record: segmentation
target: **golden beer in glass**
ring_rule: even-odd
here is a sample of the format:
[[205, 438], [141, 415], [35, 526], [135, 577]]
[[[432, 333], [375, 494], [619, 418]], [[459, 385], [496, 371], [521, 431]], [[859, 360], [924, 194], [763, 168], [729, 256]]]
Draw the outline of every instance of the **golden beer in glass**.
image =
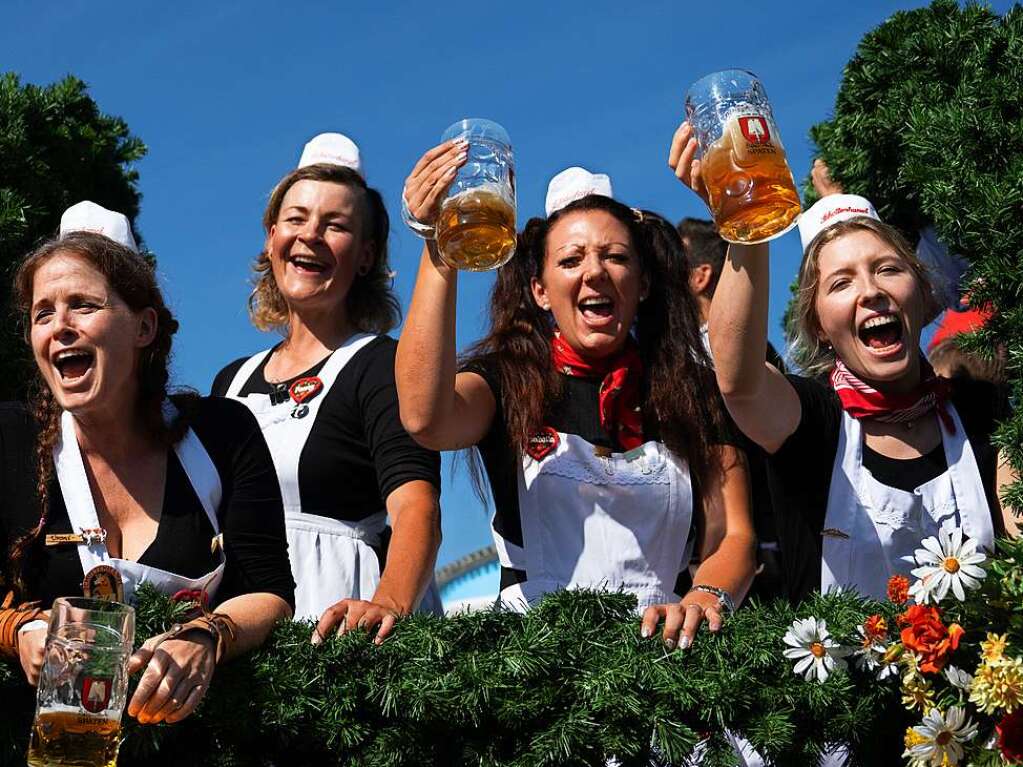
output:
[[51, 612], [38, 688], [36, 712], [26, 761], [30, 767], [113, 767], [116, 763], [120, 739], [120, 722], [126, 699], [128, 679], [127, 666], [134, 637], [134, 612], [131, 607], [115, 602], [74, 597], [56, 599]]
[[467, 140], [467, 162], [458, 171], [441, 206], [435, 230], [438, 249], [443, 260], [450, 265], [461, 270], [482, 271], [499, 268], [514, 256], [516, 241], [516, 210], [513, 155], [507, 132], [498, 124], [484, 119], [465, 119], [449, 127], [442, 136], [443, 142], [461, 138]]
[[457, 268], [472, 271], [484, 271], [494, 269], [506, 263], [514, 252], [516, 243], [515, 210], [498, 190], [480, 186], [447, 198], [442, 205], [436, 225], [436, 236], [439, 250], [445, 260]]
[[739, 69], [711, 74], [692, 85], [686, 100], [687, 118], [695, 131], [701, 149], [701, 173], [708, 192], [710, 208], [720, 234], [726, 241], [749, 244], [767, 241], [782, 235], [794, 226], [801, 210], [800, 200], [773, 115], [762, 85], [751, 73]]
[[53, 764], [67, 767], [115, 767], [120, 741], [120, 719], [81, 714], [75, 710], [60, 711], [50, 710], [36, 715], [31, 735], [27, 761], [29, 767], [48, 767]]

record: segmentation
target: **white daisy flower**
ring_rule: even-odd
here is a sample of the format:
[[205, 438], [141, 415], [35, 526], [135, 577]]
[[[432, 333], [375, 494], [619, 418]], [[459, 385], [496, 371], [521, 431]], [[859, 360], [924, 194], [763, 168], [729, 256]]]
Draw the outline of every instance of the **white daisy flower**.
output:
[[921, 724], [911, 728], [913, 745], [907, 747], [902, 756], [910, 759], [911, 767], [942, 767], [958, 765], [964, 754], [964, 744], [973, 739], [977, 733], [977, 725], [967, 717], [963, 708], [952, 706], [944, 716], [939, 709], [933, 708], [925, 715]]
[[893, 675], [898, 675], [898, 665], [885, 659], [889, 648], [884, 644], [874, 641], [868, 643], [863, 625], [856, 627], [861, 638], [861, 648], [855, 651], [857, 667], [861, 670], [875, 672], [877, 680], [884, 680]]
[[802, 674], [807, 682], [816, 677], [818, 682], [824, 682], [830, 674], [837, 669], [845, 669], [846, 663], [842, 658], [852, 651], [842, 647], [830, 637], [824, 620], [819, 620], [811, 617], [802, 620], [796, 619], [783, 637], [783, 641], [790, 646], [783, 654], [787, 658], [797, 660], [793, 670], [796, 675]]
[[956, 528], [950, 531], [940, 530], [938, 536], [925, 539], [922, 543], [923, 548], [915, 550], [914, 558], [918, 567], [910, 572], [919, 579], [911, 588], [910, 593], [921, 605], [930, 601], [941, 602], [951, 590], [957, 600], [964, 601], [966, 589], [976, 589], [986, 574], [978, 565], [986, 561], [986, 555], [977, 551], [977, 541], [968, 538], [964, 540], [962, 529]]
[[967, 672], [956, 667], [949, 665], [945, 670], [946, 677], [951, 685], [964, 691], [969, 692], [973, 683], [974, 677]]

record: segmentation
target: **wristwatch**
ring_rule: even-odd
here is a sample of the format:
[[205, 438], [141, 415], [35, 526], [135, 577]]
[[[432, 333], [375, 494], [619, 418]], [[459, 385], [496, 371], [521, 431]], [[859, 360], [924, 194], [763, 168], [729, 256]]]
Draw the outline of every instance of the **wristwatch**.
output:
[[735, 605], [734, 601], [727, 591], [710, 585], [699, 584], [692, 586], [691, 591], [695, 591], [712, 594], [717, 597], [719, 601], [719, 605], [726, 613], [731, 614], [735, 612]]

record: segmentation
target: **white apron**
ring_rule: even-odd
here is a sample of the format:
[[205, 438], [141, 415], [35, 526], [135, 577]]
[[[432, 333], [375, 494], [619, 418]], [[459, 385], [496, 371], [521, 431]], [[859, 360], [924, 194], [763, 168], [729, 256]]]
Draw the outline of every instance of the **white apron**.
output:
[[[122, 577], [125, 601], [131, 603], [139, 585], [149, 583], [163, 593], [171, 595], [182, 589], [205, 591], [210, 605], [215, 605], [216, 591], [222, 581], [225, 565], [223, 546], [218, 546], [219, 564], [214, 570], [198, 578], [188, 578], [134, 561], [111, 557], [103, 540], [79, 544], [77, 548], [84, 574], [98, 565], [112, 565]], [[73, 416], [65, 411], [61, 418], [61, 436], [54, 448], [55, 470], [72, 528], [79, 531], [101, 528], [77, 438]], [[193, 430], [189, 429], [184, 438], [174, 446], [175, 453], [211, 524], [215, 537], [220, 535], [217, 513], [222, 495], [221, 480], [214, 463]]]
[[495, 530], [494, 536], [502, 567], [526, 571], [527, 580], [502, 589], [501, 600], [510, 608], [524, 610], [547, 593], [564, 588], [621, 589], [637, 596], [639, 612], [654, 604], [679, 601], [674, 589], [677, 577], [687, 566], [692, 552], [689, 537], [693, 514], [693, 495], [688, 466], [657, 441], [649, 441], [630, 452], [596, 456], [593, 445], [577, 435], [558, 433], [558, 447], [540, 460], [523, 455], [518, 478], [518, 495], [523, 547], [506, 540]]
[[821, 578], [821, 592], [844, 586], [855, 588], [863, 595], [877, 599], [886, 599], [888, 577], [895, 574], [908, 575], [913, 566], [912, 557], [924, 538], [936, 535], [939, 530], [962, 527], [964, 535], [977, 541], [980, 547], [993, 548], [994, 535], [992, 519], [976, 460], [959, 415], [949, 402], [947, 408], [955, 426], [953, 435], [938, 418], [948, 470], [911, 492], [886, 486], [876, 480], [863, 466], [863, 436], [860, 422], [843, 412], [843, 421], [832, 476], [823, 534]]
[[[358, 522], [343, 521], [302, 512], [299, 483], [299, 467], [303, 450], [321, 406], [341, 371], [356, 353], [376, 338], [373, 334], [360, 333], [352, 336], [331, 354], [317, 376], [324, 386], [319, 394], [304, 404], [309, 409], [303, 418], [292, 417], [295, 403], [290, 400], [275, 405], [268, 394], [238, 395], [241, 389], [273, 349], [255, 354], [241, 366], [225, 394], [245, 404], [255, 415], [271, 453], [283, 498], [290, 561], [296, 586], [295, 620], [318, 619], [326, 608], [345, 598], [370, 600], [380, 580], [379, 560], [372, 547], [379, 546], [388, 517], [383, 511]], [[338, 482], [343, 483], [344, 477], [339, 475]]]
[[[955, 434], [948, 432], [939, 418], [948, 471], [910, 492], [887, 486], [877, 481], [863, 465], [863, 436], [860, 422], [844, 412], [838, 447], [834, 464], [824, 525], [820, 592], [841, 587], [852, 587], [865, 596], [882, 600], [886, 598], [888, 578], [894, 574], [908, 575], [913, 566], [911, 557], [924, 538], [934, 535], [941, 529], [961, 526], [965, 534], [989, 549], [993, 543], [993, 527], [986, 497], [974, 455], [962, 423], [954, 407], [948, 402], [947, 407], [955, 426]], [[846, 763], [848, 753], [844, 747], [836, 747], [822, 756], [821, 767], [839, 767]], [[744, 740], [744, 753], [749, 767], [760, 767], [764, 761]]]

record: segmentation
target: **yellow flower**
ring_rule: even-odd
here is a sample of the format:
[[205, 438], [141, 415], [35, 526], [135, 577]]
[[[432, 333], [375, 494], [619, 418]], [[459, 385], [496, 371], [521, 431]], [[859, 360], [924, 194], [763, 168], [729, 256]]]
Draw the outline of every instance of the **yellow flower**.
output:
[[925, 713], [934, 707], [934, 694], [930, 684], [926, 679], [918, 676], [912, 676], [903, 678], [902, 703], [909, 710], [917, 709]]
[[904, 743], [906, 750], [908, 750], [915, 746], [928, 742], [928, 738], [920, 734], [912, 727], [907, 727], [904, 739]]
[[986, 640], [981, 643], [981, 650], [983, 659], [985, 663], [995, 663], [1002, 659], [1007, 643], [1007, 637], [1005, 634], [999, 635], [992, 633], [988, 633]]
[[984, 712], [990, 714], [999, 709], [1009, 714], [1023, 703], [1023, 658], [1002, 658], [994, 662], [984, 662], [977, 669], [971, 690], [970, 701], [974, 703]]

